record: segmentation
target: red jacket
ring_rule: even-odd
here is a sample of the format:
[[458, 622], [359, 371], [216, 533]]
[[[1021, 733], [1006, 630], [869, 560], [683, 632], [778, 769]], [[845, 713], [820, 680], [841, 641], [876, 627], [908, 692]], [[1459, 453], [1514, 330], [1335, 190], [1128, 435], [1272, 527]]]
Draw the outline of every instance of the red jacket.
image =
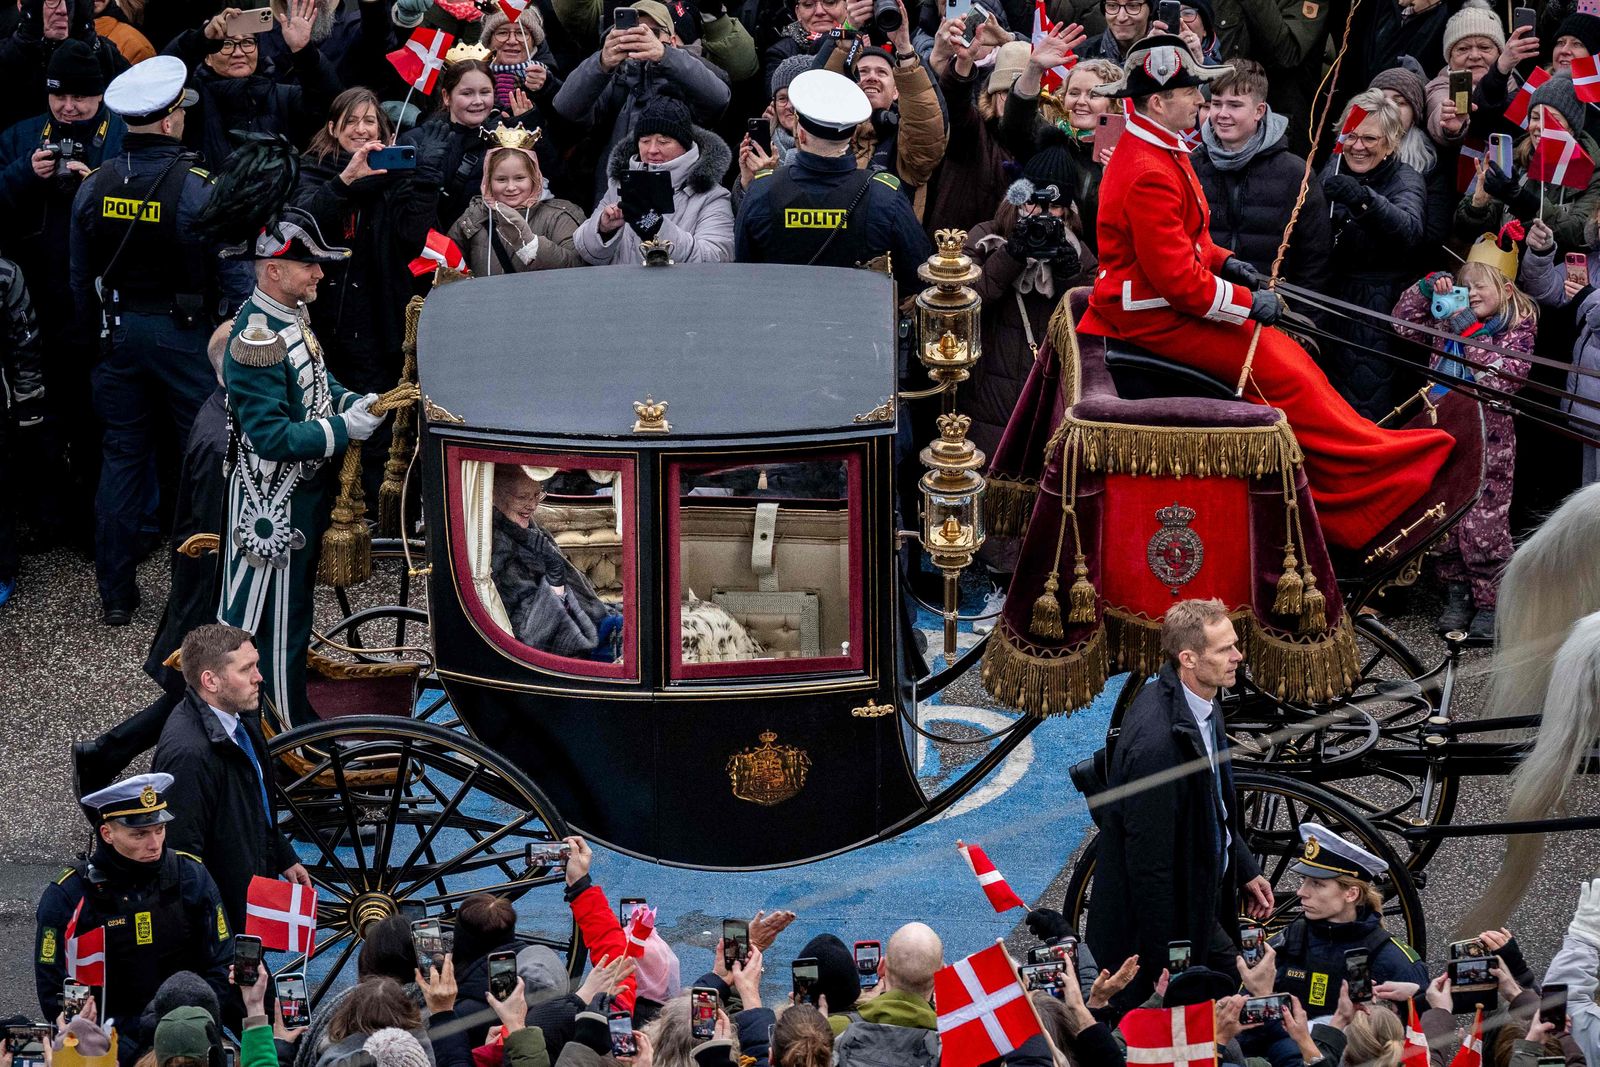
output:
[[1209, 234], [1209, 211], [1204, 192], [1189, 162], [1188, 151], [1179, 137], [1136, 113], [1128, 114], [1126, 132], [1117, 145], [1101, 179], [1098, 230], [1100, 268], [1082, 329], [1095, 333], [1123, 335], [1122, 323], [1131, 326], [1154, 310], [1159, 317], [1194, 316], [1235, 325], [1244, 324], [1251, 308], [1251, 292], [1216, 275], [1231, 253], [1213, 243]]
[[[597, 966], [602, 958], [615, 959], [627, 953], [627, 939], [617, 915], [599, 885], [592, 884], [572, 900], [570, 907], [589, 953], [591, 964]], [[629, 1011], [633, 1009], [636, 993], [636, 978], [630, 974], [620, 985], [612, 1000], [615, 1007]]]

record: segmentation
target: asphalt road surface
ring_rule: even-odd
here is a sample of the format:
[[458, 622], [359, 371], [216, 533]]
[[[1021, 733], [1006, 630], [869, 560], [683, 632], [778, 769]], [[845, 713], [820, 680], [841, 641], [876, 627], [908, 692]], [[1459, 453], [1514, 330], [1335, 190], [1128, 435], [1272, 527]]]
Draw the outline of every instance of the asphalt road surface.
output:
[[[145, 602], [131, 626], [112, 630], [101, 625], [91, 565], [77, 554], [59, 551], [25, 558], [17, 594], [0, 614], [0, 778], [0, 920], [0, 1012], [37, 1012], [32, 990], [33, 908], [42, 887], [90, 842], [87, 828], [72, 796], [67, 756], [70, 741], [95, 735], [154, 698], [157, 689], [139, 670], [165, 598], [165, 559], [148, 560], [139, 573]], [[1559, 942], [1577, 897], [1577, 882], [1596, 873], [1600, 833], [1574, 833], [1552, 839], [1534, 887], [1511, 924], [1532, 964], [1541, 971]], [[1448, 840], [1428, 867], [1422, 898], [1429, 924], [1430, 956], [1439, 961], [1457, 922], [1497, 866], [1501, 838]], [[1442, 647], [1427, 626], [1438, 606], [1420, 594], [1393, 623], [1425, 663], [1435, 661]], [[1494, 821], [1504, 807], [1504, 779], [1478, 779], [1463, 783], [1456, 821]], [[1486, 654], [1469, 652], [1457, 710], [1468, 717], [1476, 712]], [[946, 699], [980, 707], [989, 703], [973, 673], [946, 692]], [[1586, 779], [1573, 790], [1572, 814], [1593, 814], [1600, 808], [1595, 781]], [[1062, 872], [1042, 899], [1059, 903], [1072, 858], [1062, 857]], [[365, 587], [354, 594], [357, 606], [384, 600], [382, 588]], [[338, 616], [331, 599], [324, 594], [318, 617], [325, 624]]]

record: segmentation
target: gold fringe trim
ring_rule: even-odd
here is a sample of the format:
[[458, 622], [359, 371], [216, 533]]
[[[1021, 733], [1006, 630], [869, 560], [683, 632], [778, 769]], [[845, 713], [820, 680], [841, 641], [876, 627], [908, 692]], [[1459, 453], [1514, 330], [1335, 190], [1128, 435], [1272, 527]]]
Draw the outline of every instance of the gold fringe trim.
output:
[[1178, 428], [1080, 421], [1067, 417], [1057, 435], [1076, 430], [1080, 437], [1084, 469], [1091, 471], [1167, 477], [1261, 476], [1300, 466], [1304, 457], [1283, 419], [1268, 427], [1214, 429]]
[[[1047, 335], [1059, 365], [1063, 405], [1063, 410], [1069, 409], [1080, 398], [1080, 352], [1076, 334], [1069, 293], [1060, 300], [1047, 325]], [[1087, 293], [1089, 287], [1083, 287]]]
[[993, 536], [1019, 537], [1025, 534], [1039, 491], [1037, 482], [991, 477], [987, 482], [984, 498], [984, 516], [987, 533]]
[[1002, 704], [1041, 718], [1070, 713], [1087, 706], [1103, 689], [1108, 676], [1104, 629], [1096, 629], [1088, 639], [1074, 647], [1046, 649], [1035, 646], [1010, 633], [1002, 618], [991, 636], [982, 661], [982, 678], [985, 688]]

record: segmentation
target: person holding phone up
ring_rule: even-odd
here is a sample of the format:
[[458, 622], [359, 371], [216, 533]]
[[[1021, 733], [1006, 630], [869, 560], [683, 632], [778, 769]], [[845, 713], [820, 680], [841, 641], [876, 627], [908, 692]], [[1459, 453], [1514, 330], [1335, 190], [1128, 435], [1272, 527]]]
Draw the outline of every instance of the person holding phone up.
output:
[[1562, 942], [1545, 973], [1543, 986], [1547, 988], [1560, 984], [1567, 988], [1565, 1011], [1571, 1028], [1571, 1035], [1589, 1063], [1600, 1063], [1600, 1006], [1595, 997], [1595, 976], [1600, 967], [1600, 878], [1580, 883], [1577, 905]]
[[[1499, 115], [1517, 91], [1523, 79], [1517, 74], [1518, 67], [1539, 55], [1541, 44], [1531, 25], [1518, 25], [1508, 39], [1498, 13], [1482, 4], [1466, 4], [1446, 23], [1443, 42], [1446, 65], [1426, 84], [1426, 126], [1428, 134], [1442, 145], [1458, 144], [1465, 138], [1472, 114]], [[1451, 72], [1470, 74], [1469, 108], [1465, 114], [1457, 108], [1457, 95], [1450, 87]]]
[[168, 773], [151, 773], [134, 776], [83, 797], [79, 803], [97, 835], [88, 860], [68, 868], [44, 892], [38, 904], [34, 973], [38, 1003], [45, 1018], [54, 1019], [62, 1011], [62, 992], [67, 973], [69, 924], [77, 935], [104, 929], [105, 971], [111, 980], [97, 992], [101, 1019], [115, 1019], [122, 1034], [122, 1047], [133, 1051], [147, 1044], [150, 1035], [140, 1032], [140, 1019], [151, 996], [167, 978], [180, 971], [195, 972], [225, 1001], [231, 999], [228, 977], [233, 947], [220, 893], [209, 873], [195, 856], [166, 847], [166, 824], [173, 819], [166, 798], [175, 781]]

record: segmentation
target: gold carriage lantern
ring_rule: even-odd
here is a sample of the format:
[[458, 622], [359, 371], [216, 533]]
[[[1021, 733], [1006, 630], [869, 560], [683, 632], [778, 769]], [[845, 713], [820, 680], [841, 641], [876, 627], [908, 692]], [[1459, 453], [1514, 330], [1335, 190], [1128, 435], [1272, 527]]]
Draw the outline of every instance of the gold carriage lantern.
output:
[[981, 269], [961, 250], [967, 235], [964, 230], [942, 229], [935, 232], [937, 252], [918, 268], [918, 277], [929, 284], [915, 299], [919, 343], [918, 356], [938, 388], [925, 393], [946, 392], [946, 411], [954, 409], [953, 390], [958, 383], [967, 379], [971, 368], [981, 356], [980, 320], [981, 300], [970, 284], [981, 277]]
[[921, 531], [922, 545], [944, 576], [943, 620], [945, 655], [954, 655], [958, 616], [960, 571], [968, 567], [984, 542], [983, 503], [986, 481], [979, 471], [986, 458], [966, 436], [971, 421], [968, 416], [947, 412], [938, 417], [940, 437], [920, 452], [919, 459], [929, 469], [918, 482], [923, 498], [923, 527]]

